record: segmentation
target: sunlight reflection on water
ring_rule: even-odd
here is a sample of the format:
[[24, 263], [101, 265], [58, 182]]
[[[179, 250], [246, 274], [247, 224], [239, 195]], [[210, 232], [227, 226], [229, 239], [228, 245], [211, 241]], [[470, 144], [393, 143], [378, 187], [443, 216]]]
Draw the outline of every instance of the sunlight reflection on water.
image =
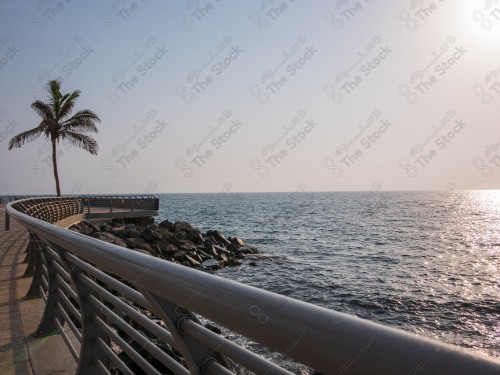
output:
[[186, 220], [203, 230], [217, 229], [229, 236], [237, 236], [267, 252], [256, 267], [245, 266], [220, 270], [219, 275], [320, 305], [452, 343], [500, 358], [500, 191], [457, 191], [453, 192], [371, 192], [215, 194], [176, 194], [160, 195], [161, 219]]

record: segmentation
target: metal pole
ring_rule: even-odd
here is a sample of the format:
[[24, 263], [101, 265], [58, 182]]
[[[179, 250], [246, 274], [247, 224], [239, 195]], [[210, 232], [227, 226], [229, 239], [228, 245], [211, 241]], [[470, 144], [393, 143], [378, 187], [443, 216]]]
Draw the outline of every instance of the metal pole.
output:
[[10, 230], [10, 216], [6, 210], [5, 213], [5, 231]]

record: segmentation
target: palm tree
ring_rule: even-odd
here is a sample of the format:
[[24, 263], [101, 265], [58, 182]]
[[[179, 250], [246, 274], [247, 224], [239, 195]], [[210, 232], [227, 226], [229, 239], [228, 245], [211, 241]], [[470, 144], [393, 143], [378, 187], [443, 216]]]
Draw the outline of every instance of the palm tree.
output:
[[56, 185], [57, 196], [61, 196], [59, 179], [57, 167], [56, 147], [60, 139], [66, 140], [71, 144], [87, 151], [94, 155], [98, 153], [98, 146], [95, 140], [84, 133], [91, 132], [97, 133], [98, 130], [95, 124], [101, 121], [99, 117], [93, 112], [89, 110], [83, 110], [76, 112], [73, 116], [69, 117], [72, 113], [76, 100], [81, 92], [77, 90], [69, 94], [62, 95], [60, 91], [60, 82], [56, 80], [48, 81], [49, 98], [47, 102], [43, 102], [39, 100], [32, 103], [31, 107], [39, 114], [42, 119], [38, 126], [30, 130], [21, 133], [12, 138], [9, 143], [9, 150], [20, 147], [27, 142], [31, 142], [43, 134], [52, 143], [52, 155], [53, 169]]

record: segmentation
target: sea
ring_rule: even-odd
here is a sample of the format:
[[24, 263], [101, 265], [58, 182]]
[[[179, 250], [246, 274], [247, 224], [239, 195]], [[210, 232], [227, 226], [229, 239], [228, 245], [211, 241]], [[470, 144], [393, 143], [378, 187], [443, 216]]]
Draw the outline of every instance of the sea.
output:
[[215, 273], [220, 276], [314, 304], [455, 345], [495, 357], [500, 357], [500, 190], [483, 191], [409, 192], [308, 192], [282, 193], [160, 194], [160, 215], [157, 220], [184, 220], [203, 231], [218, 230], [228, 236], [237, 236], [264, 253], [252, 259], [256, 266], [246, 259], [241, 267], [228, 267]]

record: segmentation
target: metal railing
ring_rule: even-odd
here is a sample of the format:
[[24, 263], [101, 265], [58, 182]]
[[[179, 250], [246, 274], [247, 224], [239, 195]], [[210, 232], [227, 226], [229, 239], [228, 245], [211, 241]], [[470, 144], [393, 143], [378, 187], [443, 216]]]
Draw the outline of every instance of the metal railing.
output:
[[[128, 210], [132, 211], [137, 210], [150, 210], [154, 211], [159, 209], [159, 200], [153, 195], [79, 195], [77, 196], [66, 196], [61, 198], [66, 199], [72, 199], [79, 198], [84, 208], [85, 212], [89, 213], [96, 212], [102, 212], [103, 208], [106, 211], [113, 212], [113, 210]], [[0, 196], [0, 204], [8, 204], [6, 203], [32, 198], [40, 199], [57, 198], [56, 196], [45, 196], [41, 197], [31, 196]]]
[[[135, 215], [125, 215], [128, 213], [135, 213], [139, 215], [157, 215], [159, 207], [159, 199], [152, 195], [129, 195], [125, 196], [117, 195], [84, 195], [86, 196], [44, 197], [32, 197], [8, 196], [6, 202], [12, 202], [15, 209], [28, 215], [51, 223], [55, 223], [75, 215], [81, 215], [92, 218], [99, 217], [106, 217], [106, 214], [113, 214], [113, 217], [130, 216]], [[10, 220], [7, 210], [5, 213], [5, 229], [8, 230], [10, 226]]]
[[324, 374], [407, 374], [492, 374], [500, 372], [500, 362], [493, 358], [482, 356], [445, 344], [249, 286], [94, 239], [27, 215], [19, 207], [28, 212], [32, 199], [7, 205], [7, 211], [28, 229], [31, 239], [28, 249], [34, 276], [29, 296], [41, 296], [46, 303], [43, 319], [37, 331], [39, 335], [59, 331], [78, 365], [77, 374], [98, 373], [109, 374], [116, 369], [123, 374], [145, 373], [150, 374], [172, 373], [179, 374], [221, 374], [244, 373], [244, 368], [259, 374], [290, 374], [290, 372], [206, 327], [200, 321], [206, 319]]
[[73, 197], [62, 197], [60, 198], [34, 198], [14, 201], [11, 206], [18, 211], [30, 216], [50, 223], [54, 223], [74, 215], [83, 214], [83, 208], [82, 201]]
[[84, 212], [89, 213], [107, 211], [111, 212], [122, 211], [127, 211], [146, 210], [157, 211], [159, 208], [159, 201], [154, 195], [123, 195], [125, 196], [114, 195], [106, 196], [102, 195], [94, 196], [79, 196], [84, 207]]

